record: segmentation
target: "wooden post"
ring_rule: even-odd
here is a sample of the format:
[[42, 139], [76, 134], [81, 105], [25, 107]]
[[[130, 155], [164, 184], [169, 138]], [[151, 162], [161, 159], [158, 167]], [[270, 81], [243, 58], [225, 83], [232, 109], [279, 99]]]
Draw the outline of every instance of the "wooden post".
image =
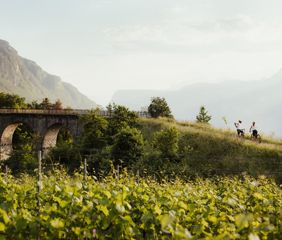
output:
[[40, 193], [42, 189], [42, 152], [40, 151], [38, 151], [38, 174], [37, 191], [37, 198], [38, 214], [39, 221], [38, 230], [38, 235], [37, 239], [40, 240], [40, 227], [41, 229], [40, 222], [40, 210], [41, 206], [40, 197]]
[[8, 167], [5, 163], [5, 179], [7, 183], [8, 180]]
[[139, 172], [139, 168], [137, 171], [137, 183], [138, 185], [140, 181], [139, 180], [139, 174], [140, 176]]
[[121, 166], [117, 165], [117, 178], [120, 179], [119, 173], [120, 174], [119, 172], [121, 170], [119, 169], [120, 167]]
[[41, 186], [42, 182], [42, 152], [40, 151], [38, 151], [38, 193], [40, 193], [42, 189], [42, 184]]
[[85, 156], [84, 161], [84, 181], [86, 179], [87, 173], [87, 159]]

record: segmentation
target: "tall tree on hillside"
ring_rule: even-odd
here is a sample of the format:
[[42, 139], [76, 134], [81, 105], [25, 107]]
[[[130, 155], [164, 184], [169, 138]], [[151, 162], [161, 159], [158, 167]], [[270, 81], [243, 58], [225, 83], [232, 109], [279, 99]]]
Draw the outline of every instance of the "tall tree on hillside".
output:
[[209, 114], [208, 116], [208, 112], [203, 105], [202, 107], [201, 105], [199, 113], [196, 117], [197, 122], [200, 123], [209, 123], [209, 121], [210, 121], [212, 117]]
[[173, 118], [171, 111], [165, 99], [166, 98], [154, 97], [153, 97], [151, 101], [151, 103], [148, 108], [148, 111], [151, 116], [151, 117], [155, 118], [162, 117], [166, 117]]

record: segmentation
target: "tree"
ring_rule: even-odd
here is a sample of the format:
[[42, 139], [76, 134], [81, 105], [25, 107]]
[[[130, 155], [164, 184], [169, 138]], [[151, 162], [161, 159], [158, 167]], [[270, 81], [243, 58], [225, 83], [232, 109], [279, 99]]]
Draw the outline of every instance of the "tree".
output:
[[23, 109], [27, 108], [27, 104], [25, 102], [25, 98], [19, 96], [15, 94], [10, 94], [2, 92], [0, 92], [0, 104], [1, 108], [14, 108], [19, 109], [23, 108]]
[[67, 171], [71, 173], [78, 169], [81, 164], [82, 160], [79, 150], [79, 149], [75, 144], [71, 144], [67, 142], [62, 142], [59, 144], [55, 146], [57, 147], [52, 148], [48, 155], [48, 158], [44, 160], [49, 164], [51, 165], [55, 164], [59, 164], [63, 166], [67, 169]]
[[35, 100], [33, 101], [32, 102], [28, 104], [28, 108], [31, 109], [40, 109], [41, 107], [41, 105]]
[[64, 127], [61, 127], [57, 136], [57, 141], [56, 145], [65, 144], [69, 144], [69, 145], [73, 144], [73, 137], [71, 131], [70, 132], [69, 128], [62, 126]]
[[148, 108], [148, 111], [151, 116], [151, 117], [155, 118], [162, 117], [167, 117], [171, 118], [173, 117], [171, 113], [170, 109], [165, 99], [166, 98], [154, 97], [153, 97], [151, 101], [151, 103]]
[[107, 145], [107, 135], [108, 121], [103, 117], [98, 115], [99, 108], [95, 110], [91, 110], [89, 114], [83, 116], [82, 120], [86, 123], [84, 127], [84, 132], [82, 138], [82, 143], [81, 145], [83, 152], [95, 151], [100, 150]]
[[209, 121], [210, 121], [212, 117], [209, 115], [208, 114], [208, 110], [207, 112], [204, 106], [202, 106], [201, 105], [200, 110], [199, 114], [196, 117], [198, 123], [209, 123]]
[[49, 110], [52, 108], [52, 104], [49, 99], [50, 98], [45, 97], [47, 98], [44, 98], [40, 104], [40, 109]]
[[142, 133], [138, 130], [138, 129], [134, 128], [127, 127], [123, 129], [114, 137], [114, 144], [112, 150], [112, 155], [115, 161], [115, 163], [122, 162], [124, 166], [129, 166], [127, 165], [133, 164], [137, 161], [143, 156], [144, 152], [144, 142]]
[[167, 158], [172, 158], [176, 157], [179, 148], [178, 144], [179, 140], [179, 132], [175, 127], [172, 127], [165, 129], [155, 133], [153, 141], [153, 145], [156, 149], [160, 151], [162, 157]]
[[107, 109], [110, 114], [111, 113], [109, 120], [109, 124], [108, 131], [109, 136], [113, 136], [118, 133], [121, 129], [128, 127], [126, 126], [132, 127], [136, 127], [137, 123], [137, 118], [138, 118], [135, 112], [131, 111], [127, 108], [123, 106], [114, 104], [112, 106], [111, 104], [107, 106]]
[[60, 99], [57, 99], [55, 103], [54, 103], [52, 108], [55, 110], [62, 110], [63, 108], [62, 101], [61, 103]]
[[56, 100], [54, 104], [50, 102], [49, 98], [45, 98], [40, 102], [42, 103], [37, 103], [39, 102], [35, 100], [28, 104], [27, 105], [28, 108], [31, 109], [39, 109], [50, 110], [52, 109], [57, 110], [61, 110], [63, 109], [63, 105], [62, 102], [58, 99]]

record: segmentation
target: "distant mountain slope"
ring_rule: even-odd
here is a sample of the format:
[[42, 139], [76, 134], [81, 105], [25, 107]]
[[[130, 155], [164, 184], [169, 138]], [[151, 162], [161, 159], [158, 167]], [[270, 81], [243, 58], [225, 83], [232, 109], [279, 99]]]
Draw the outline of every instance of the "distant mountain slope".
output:
[[43, 97], [48, 97], [52, 101], [59, 99], [62, 101], [64, 106], [69, 106], [73, 108], [92, 108], [98, 105], [82, 94], [72, 85], [61, 81], [60, 77], [49, 74], [43, 70], [33, 61], [20, 57], [15, 49], [10, 46], [8, 42], [0, 40], [0, 91], [17, 94], [26, 98], [28, 101], [37, 100], [41, 101]]
[[194, 120], [199, 111], [200, 105], [205, 105], [210, 114], [213, 115], [212, 124], [218, 127], [226, 127], [222, 117], [225, 117], [228, 122], [228, 127], [233, 128], [233, 122], [239, 119], [241, 119], [245, 125], [245, 128], [248, 129], [252, 121], [256, 121], [260, 129], [264, 132], [270, 134], [275, 133], [276, 136], [282, 136], [282, 113], [280, 110], [282, 106], [282, 96], [281, 92], [282, 86], [282, 70], [269, 79], [261, 81], [244, 82], [240, 81], [226, 82], [214, 84], [209, 84], [205, 83], [199, 84], [193, 84], [174, 91], [132, 90], [121, 90], [115, 93], [112, 99], [115, 103], [125, 105], [132, 109], [136, 110], [149, 105], [151, 97], [156, 96], [165, 97], [175, 117], [181, 120]]

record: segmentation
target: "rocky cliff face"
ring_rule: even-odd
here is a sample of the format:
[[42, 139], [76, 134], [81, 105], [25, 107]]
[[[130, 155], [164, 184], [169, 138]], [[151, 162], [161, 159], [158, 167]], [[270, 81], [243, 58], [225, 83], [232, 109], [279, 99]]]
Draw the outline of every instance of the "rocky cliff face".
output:
[[43, 97], [47, 97], [52, 101], [59, 99], [63, 102], [64, 106], [68, 106], [74, 108], [93, 108], [97, 106], [95, 103], [82, 94], [72, 85], [61, 81], [60, 77], [47, 73], [34, 62], [30, 60], [20, 57], [15, 49], [10, 46], [8, 42], [0, 39], [0, 91], [17, 94], [23, 97], [28, 101], [36, 100], [41, 101]]

